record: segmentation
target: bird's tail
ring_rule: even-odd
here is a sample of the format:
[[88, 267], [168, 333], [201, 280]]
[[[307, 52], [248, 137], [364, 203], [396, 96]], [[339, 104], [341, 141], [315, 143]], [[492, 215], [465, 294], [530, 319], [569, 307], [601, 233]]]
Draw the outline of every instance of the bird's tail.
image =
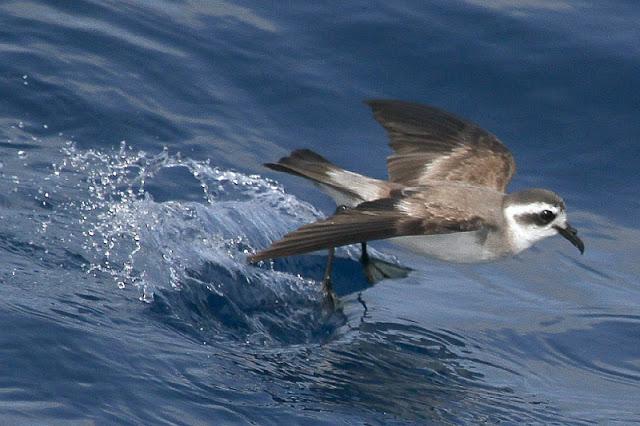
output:
[[365, 201], [370, 201], [389, 196], [390, 184], [384, 181], [367, 177], [356, 173], [345, 170], [333, 164], [318, 154], [308, 149], [300, 149], [292, 152], [289, 156], [281, 158], [277, 163], [266, 163], [265, 166], [271, 169], [292, 174], [306, 178], [314, 182], [325, 192], [334, 199], [337, 204], [353, 207]]

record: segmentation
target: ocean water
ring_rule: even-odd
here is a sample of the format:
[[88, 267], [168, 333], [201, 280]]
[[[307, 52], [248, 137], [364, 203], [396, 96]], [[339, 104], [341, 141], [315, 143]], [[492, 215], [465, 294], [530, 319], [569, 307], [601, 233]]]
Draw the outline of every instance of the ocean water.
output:
[[[251, 1], [4, 1], [0, 10], [0, 424], [575, 424], [640, 422], [640, 175], [640, 4], [634, 1], [514, 0], [357, 1], [270, 3]], [[561, 193], [587, 247], [583, 257], [563, 238], [551, 238], [517, 257], [480, 265], [456, 265], [420, 258], [382, 242], [371, 244], [376, 254], [414, 268], [409, 278], [368, 286], [359, 267], [357, 247], [339, 249], [334, 279], [343, 306], [333, 313], [326, 308], [319, 285], [326, 257], [322, 252], [257, 266], [246, 265], [245, 256], [296, 227], [332, 212], [331, 201], [303, 180], [262, 168], [295, 148], [311, 148], [346, 168], [384, 178], [388, 140], [361, 101], [370, 98], [393, 98], [432, 104], [469, 118], [498, 135], [513, 152], [519, 167], [510, 190], [541, 185]]]

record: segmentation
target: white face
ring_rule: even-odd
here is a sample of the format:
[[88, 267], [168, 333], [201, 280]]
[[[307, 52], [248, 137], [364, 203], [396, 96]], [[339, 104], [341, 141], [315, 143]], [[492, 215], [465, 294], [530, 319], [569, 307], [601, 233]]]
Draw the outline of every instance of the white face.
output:
[[508, 206], [504, 211], [505, 217], [509, 226], [511, 242], [517, 252], [524, 250], [542, 239], [559, 234], [555, 227], [565, 228], [567, 221], [566, 212], [558, 206], [549, 204], [544, 202], [535, 202], [537, 203], [524, 204], [520, 205], [516, 204]]

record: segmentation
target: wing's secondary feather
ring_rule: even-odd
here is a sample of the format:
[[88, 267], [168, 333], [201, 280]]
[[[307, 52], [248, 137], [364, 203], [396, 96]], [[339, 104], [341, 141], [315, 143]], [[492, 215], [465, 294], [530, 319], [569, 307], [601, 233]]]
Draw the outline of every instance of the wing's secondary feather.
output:
[[435, 181], [447, 181], [462, 182], [475, 186], [487, 187], [503, 192], [515, 172], [515, 162], [509, 150], [493, 135], [475, 124], [437, 108], [408, 102], [388, 100], [372, 100], [367, 102], [372, 109], [375, 119], [387, 130], [394, 154], [388, 157], [388, 168], [390, 181], [410, 186], [426, 185]]
[[437, 234], [477, 230], [483, 226], [483, 222], [476, 216], [461, 216], [459, 212], [436, 205], [429, 206], [416, 199], [392, 199], [388, 198], [362, 203], [358, 207], [338, 213], [328, 218], [304, 226], [286, 235], [280, 240], [272, 244], [269, 248], [250, 256], [249, 260], [253, 262], [268, 259], [306, 253], [318, 250], [345, 245], [400, 236]]

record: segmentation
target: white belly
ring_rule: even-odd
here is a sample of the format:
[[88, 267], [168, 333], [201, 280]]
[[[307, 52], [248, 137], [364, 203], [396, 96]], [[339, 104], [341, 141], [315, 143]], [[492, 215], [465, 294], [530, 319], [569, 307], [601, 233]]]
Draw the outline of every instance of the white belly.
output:
[[447, 234], [398, 237], [389, 239], [390, 242], [405, 248], [415, 253], [453, 262], [470, 263], [488, 261], [501, 256], [501, 254], [493, 251], [485, 244], [486, 240], [477, 230], [470, 232], [464, 232]]

